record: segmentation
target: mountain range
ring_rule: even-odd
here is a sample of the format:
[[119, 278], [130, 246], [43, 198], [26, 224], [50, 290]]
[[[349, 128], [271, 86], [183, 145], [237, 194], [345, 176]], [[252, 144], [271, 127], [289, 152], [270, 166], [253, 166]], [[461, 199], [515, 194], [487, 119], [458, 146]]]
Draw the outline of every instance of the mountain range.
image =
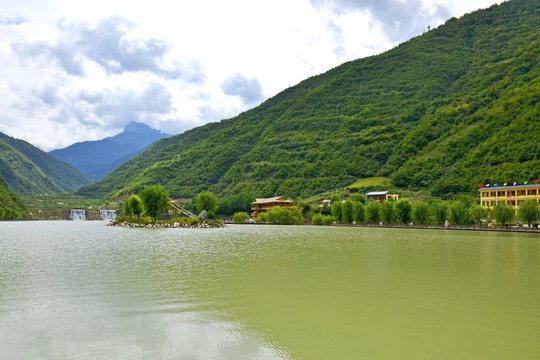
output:
[[124, 128], [123, 132], [116, 135], [99, 140], [79, 142], [62, 149], [52, 150], [49, 154], [60, 160], [72, 165], [92, 180], [96, 181], [101, 179], [113, 170], [126, 161], [145, 150], [146, 148], [157, 140], [171, 136], [160, 131], [152, 129], [148, 125], [141, 123], [131, 122]]
[[27, 196], [42, 194], [49, 194], [73, 191], [84, 185], [89, 185], [92, 181], [73, 167], [51, 156], [25, 141], [11, 137], [0, 132], [0, 176], [3, 180], [3, 184], [7, 185], [10, 191], [18, 195]]
[[479, 183], [529, 180], [540, 178], [540, 42], [540, 2], [533, 0], [510, 0], [448, 21], [444, 24], [379, 55], [348, 62], [323, 74], [307, 79], [234, 118], [196, 128], [179, 135], [159, 141], [115, 170], [102, 180], [79, 190], [79, 194], [112, 198], [125, 193], [139, 192], [145, 185], [158, 184], [165, 186], [172, 196], [188, 197], [208, 189], [222, 197], [242, 192], [268, 197], [277, 194], [292, 197], [304, 197], [346, 186], [360, 179], [375, 176], [389, 177], [396, 188], [429, 190], [433, 196], [451, 196], [461, 193], [473, 193]]

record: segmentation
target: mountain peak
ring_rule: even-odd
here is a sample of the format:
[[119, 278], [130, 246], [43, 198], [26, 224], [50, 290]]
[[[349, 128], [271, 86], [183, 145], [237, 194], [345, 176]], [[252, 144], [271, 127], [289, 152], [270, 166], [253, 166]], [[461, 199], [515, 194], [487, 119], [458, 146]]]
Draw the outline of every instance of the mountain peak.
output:
[[124, 131], [125, 132], [136, 133], [140, 133], [142, 134], [147, 133], [153, 131], [153, 129], [147, 125], [143, 123], [135, 122], [131, 122], [125, 126]]

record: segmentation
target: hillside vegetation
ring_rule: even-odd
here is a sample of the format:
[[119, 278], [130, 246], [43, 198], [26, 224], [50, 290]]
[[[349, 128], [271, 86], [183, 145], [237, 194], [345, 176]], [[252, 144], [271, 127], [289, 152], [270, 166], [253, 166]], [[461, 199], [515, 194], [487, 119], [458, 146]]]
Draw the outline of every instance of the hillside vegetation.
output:
[[26, 210], [24, 203], [16, 194], [9, 190], [8, 185], [0, 175], [0, 219], [5, 218], [12, 217], [10, 216], [6, 216], [6, 211], [16, 211], [18, 212]]
[[30, 195], [58, 193], [63, 192], [72, 191], [84, 185], [90, 184], [92, 181], [70, 165], [63, 162], [40, 150], [34, 146], [22, 140], [12, 138], [0, 132], [0, 175], [9, 186], [10, 190], [19, 195], [30, 196]]
[[396, 188], [429, 190], [436, 196], [473, 191], [479, 183], [525, 181], [540, 178], [540, 42], [540, 2], [533, 0], [511, 0], [467, 15], [460, 19], [452, 18], [442, 25], [383, 54], [346, 63], [321, 75], [310, 78], [284, 91], [255, 108], [230, 119], [196, 128], [177, 136], [159, 141], [146, 151], [122, 165], [103, 180], [80, 190], [82, 195], [110, 197], [141, 190], [144, 185], [162, 184], [174, 197], [190, 197], [207, 188], [221, 196], [247, 191], [260, 197], [279, 195], [303, 197], [353, 184], [359, 179], [374, 177], [388, 177]]

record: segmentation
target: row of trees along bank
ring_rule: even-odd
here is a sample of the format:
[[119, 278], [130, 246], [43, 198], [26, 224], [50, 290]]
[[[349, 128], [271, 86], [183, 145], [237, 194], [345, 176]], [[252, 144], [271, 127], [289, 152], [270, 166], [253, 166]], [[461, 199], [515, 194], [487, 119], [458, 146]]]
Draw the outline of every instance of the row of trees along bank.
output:
[[364, 195], [358, 195], [342, 202], [339, 195], [332, 195], [331, 200], [331, 205], [321, 207], [319, 211], [312, 214], [312, 225], [326, 225], [334, 223], [349, 224], [355, 223], [380, 224], [409, 224], [426, 225], [433, 224], [444, 225], [446, 221], [453, 225], [489, 224], [494, 222], [498, 225], [509, 225], [517, 221], [530, 225], [537, 222], [539, 216], [538, 201], [534, 199], [529, 199], [521, 203], [517, 213], [511, 205], [507, 205], [502, 201], [491, 209], [485, 208], [476, 203], [466, 199], [445, 202], [437, 199], [432, 201], [411, 203], [408, 199], [394, 200], [387, 200], [382, 203], [375, 201], [370, 201], [366, 203]]

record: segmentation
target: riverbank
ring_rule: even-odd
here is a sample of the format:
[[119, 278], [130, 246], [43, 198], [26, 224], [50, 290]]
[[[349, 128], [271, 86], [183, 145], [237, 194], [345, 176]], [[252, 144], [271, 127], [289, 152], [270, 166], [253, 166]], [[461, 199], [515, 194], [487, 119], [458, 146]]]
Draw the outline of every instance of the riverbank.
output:
[[540, 228], [536, 227], [511, 227], [497, 226], [489, 227], [486, 225], [451, 225], [447, 226], [443, 225], [411, 225], [389, 224], [335, 224], [330, 226], [359, 227], [388, 228], [418, 229], [452, 230], [484, 231], [511, 232], [532, 233], [536, 233], [540, 234]]

